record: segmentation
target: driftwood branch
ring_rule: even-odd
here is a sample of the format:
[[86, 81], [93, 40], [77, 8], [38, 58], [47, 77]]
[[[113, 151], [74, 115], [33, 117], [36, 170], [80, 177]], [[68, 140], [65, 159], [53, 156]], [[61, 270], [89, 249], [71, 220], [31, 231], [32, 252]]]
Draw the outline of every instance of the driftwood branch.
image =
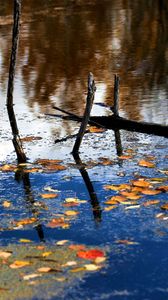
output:
[[19, 34], [19, 23], [21, 11], [21, 0], [14, 0], [14, 22], [13, 26], [12, 45], [12, 49], [10, 61], [9, 72], [8, 84], [7, 93], [7, 99], [6, 103], [7, 107], [8, 115], [10, 123], [13, 136], [13, 143], [17, 157], [19, 163], [24, 162], [26, 162], [26, 156], [23, 150], [21, 141], [19, 135], [19, 131], [18, 129], [14, 111], [13, 106], [13, 98], [14, 80], [15, 72], [16, 60], [18, 44]]
[[94, 96], [96, 88], [95, 86], [93, 74], [91, 73], [89, 73], [88, 80], [88, 92], [86, 102], [86, 106], [84, 116], [82, 120], [80, 128], [72, 151], [73, 153], [77, 153], [81, 144], [82, 140], [83, 137], [89, 120], [92, 107], [94, 99]]

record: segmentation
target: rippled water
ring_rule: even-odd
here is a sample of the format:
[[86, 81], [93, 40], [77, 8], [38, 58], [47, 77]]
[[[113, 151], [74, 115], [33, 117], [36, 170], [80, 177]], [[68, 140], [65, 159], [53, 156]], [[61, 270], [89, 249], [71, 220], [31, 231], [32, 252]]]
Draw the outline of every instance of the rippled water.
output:
[[[1, 205], [1, 245], [18, 242], [19, 238], [28, 238], [37, 244], [41, 239], [52, 244], [61, 239], [69, 239], [75, 242], [104, 247], [109, 255], [106, 267], [100, 272], [86, 276], [81, 282], [76, 282], [75, 287], [66, 289], [62, 299], [134, 299], [166, 300], [168, 291], [166, 270], [168, 266], [167, 251], [167, 221], [157, 219], [156, 215], [161, 212], [160, 204], [167, 202], [167, 194], [163, 193], [155, 196], [143, 196], [140, 209], [126, 210], [123, 206], [108, 212], [104, 211], [106, 199], [116, 193], [104, 190], [104, 185], [126, 183], [140, 175], [148, 178], [165, 176], [160, 171], [167, 170], [167, 140], [163, 138], [121, 131], [121, 138], [124, 151], [133, 150], [136, 154], [134, 159], [122, 161], [116, 155], [114, 132], [109, 130], [102, 134], [85, 135], [81, 150], [81, 158], [88, 166], [88, 173], [93, 184], [101, 212], [101, 222], [97, 222], [94, 206], [84, 182], [70, 152], [73, 146], [74, 140], [54, 145], [54, 140], [75, 132], [80, 124], [46, 116], [45, 113], [53, 114], [52, 104], [82, 116], [84, 110], [87, 87], [87, 77], [89, 70], [94, 73], [97, 88], [95, 102], [101, 102], [111, 105], [113, 101], [113, 79], [116, 72], [120, 77], [120, 115], [132, 119], [168, 125], [168, 49], [168, 6], [166, 1], [123, 1], [119, 0], [89, 1], [78, 0], [74, 1], [42, 1], [24, 0], [22, 4], [21, 24], [14, 93], [15, 110], [21, 137], [28, 135], [41, 136], [41, 140], [23, 144], [28, 160], [33, 161], [39, 157], [63, 159], [67, 169], [61, 173], [43, 174], [38, 173], [26, 174], [29, 185], [29, 193], [25, 188], [24, 183], [12, 173], [0, 173], [0, 201], [8, 200], [13, 204], [8, 211]], [[11, 1], [0, 1], [0, 115], [0, 162], [15, 162], [16, 158], [11, 140], [11, 132], [5, 107], [12, 31], [12, 8]], [[65, 198], [70, 196], [88, 200], [87, 204], [79, 207], [80, 216], [73, 221], [69, 230], [52, 229], [45, 226], [55, 213], [62, 213], [62, 204]], [[41, 200], [40, 195], [47, 185], [59, 190], [58, 200], [47, 200], [48, 210], [40, 210], [39, 217], [40, 230], [31, 226], [22, 230], [14, 230], [10, 228], [13, 221], [32, 216], [34, 212], [34, 204], [29, 201], [32, 194], [35, 202]], [[139, 167], [137, 161], [150, 155], [154, 157], [156, 167], [151, 169]], [[110, 114], [108, 109], [94, 105], [92, 115]], [[159, 198], [159, 205], [145, 208], [143, 202]], [[134, 240], [138, 245], [120, 245], [115, 242], [121, 239]], [[113, 161], [112, 165], [100, 165], [101, 157], [105, 157]], [[96, 162], [90, 168], [88, 161]]]

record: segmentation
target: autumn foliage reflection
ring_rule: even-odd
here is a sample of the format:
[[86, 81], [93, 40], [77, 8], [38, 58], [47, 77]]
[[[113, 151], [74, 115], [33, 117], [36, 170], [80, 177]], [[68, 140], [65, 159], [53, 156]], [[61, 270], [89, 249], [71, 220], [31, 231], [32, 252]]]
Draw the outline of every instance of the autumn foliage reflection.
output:
[[[166, 123], [167, 102], [161, 102], [160, 98], [166, 99], [168, 92], [166, 79], [168, 67], [168, 54], [167, 49], [168, 35], [167, 31], [168, 19], [168, 6], [167, 1], [132, 1], [128, 0], [122, 1], [113, 0], [99, 1], [84, 1], [80, 0], [68, 1], [51, 1], [47, 2], [42, 1], [24, 0], [22, 7], [22, 19], [19, 54], [18, 59], [18, 70], [21, 74], [26, 96], [29, 106], [33, 107], [35, 103], [39, 104], [41, 112], [45, 112], [47, 108], [54, 104], [77, 114], [83, 114], [85, 103], [86, 77], [89, 71], [93, 71], [97, 82], [105, 85], [105, 93], [102, 100], [111, 105], [113, 85], [113, 74], [117, 73], [121, 78], [120, 101], [120, 109], [125, 112], [128, 118], [138, 120], [142, 119], [141, 109], [147, 100], [149, 108], [154, 98], [156, 102], [154, 106], [154, 114], [159, 112], [162, 106], [165, 117], [161, 114], [160, 123]], [[1, 77], [5, 81], [8, 68], [11, 26], [0, 24], [3, 33], [1, 41], [5, 40], [5, 44], [2, 48], [2, 72]], [[1, 6], [0, 12], [2, 16], [9, 19], [9, 25], [12, 8], [7, 2]], [[149, 121], [153, 121], [152, 116]]]

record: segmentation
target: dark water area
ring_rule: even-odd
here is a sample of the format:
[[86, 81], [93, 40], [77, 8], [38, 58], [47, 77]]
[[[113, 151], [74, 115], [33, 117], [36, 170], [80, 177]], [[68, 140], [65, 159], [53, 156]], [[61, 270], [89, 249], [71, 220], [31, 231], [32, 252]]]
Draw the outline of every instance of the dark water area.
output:
[[[57, 295], [56, 281], [52, 290], [44, 284], [43, 289], [31, 297], [25, 297], [19, 299], [34, 299], [102, 300], [106, 299], [161, 300], [168, 299], [167, 271], [168, 265], [167, 249], [168, 245], [168, 210], [161, 207], [166, 204], [168, 199], [166, 189], [157, 195], [158, 188], [168, 184], [168, 146], [166, 138], [120, 130], [123, 153], [123, 159], [117, 155], [115, 135], [112, 130], [94, 134], [86, 134], [82, 143], [80, 157], [86, 170], [84, 179], [81, 172], [81, 166], [77, 165], [71, 154], [74, 138], [62, 143], [54, 144], [55, 139], [64, 137], [77, 131], [80, 125], [74, 122], [50, 117], [45, 114], [54, 114], [53, 105], [82, 116], [85, 106], [88, 73], [93, 71], [97, 89], [94, 101], [109, 105], [113, 105], [113, 88], [114, 74], [120, 75], [120, 99], [119, 108], [120, 115], [132, 120], [151, 122], [168, 125], [168, 6], [167, 0], [134, 1], [124, 0], [84, 0], [47, 0], [23, 0], [14, 92], [15, 110], [21, 137], [30, 136], [37, 136], [42, 138], [23, 144], [30, 165], [20, 166], [18, 170], [7, 172], [0, 169], [0, 250], [9, 245], [22, 245], [19, 239], [30, 239], [33, 245], [43, 245], [55, 247], [55, 243], [60, 240], [67, 240], [75, 243], [104, 249], [107, 259], [100, 271], [88, 273], [76, 279], [71, 285], [64, 287], [61, 294]], [[6, 110], [6, 93], [11, 46], [12, 24], [12, 1], [0, 1], [0, 160], [0, 166], [7, 164], [16, 164], [16, 156], [13, 149], [11, 131]], [[157, 192], [153, 195], [138, 192], [141, 198], [136, 202], [127, 199], [112, 209], [105, 202], [111, 197], [121, 195], [119, 191], [105, 189], [106, 185], [114, 185], [129, 184], [133, 189], [132, 180], [143, 179], [151, 183], [151, 189]], [[27, 168], [34, 168], [31, 164], [39, 158], [46, 159], [61, 159], [66, 170], [58, 172], [26, 172]], [[78, 215], [70, 220], [70, 228], [53, 228], [47, 224], [58, 215], [64, 217], [67, 209], [78, 211]], [[73, 208], [64, 206], [66, 199], [71, 197], [86, 201]], [[110, 115], [110, 111], [104, 107], [93, 105], [92, 115]], [[21, 227], [15, 225], [21, 220], [37, 217], [36, 223]], [[51, 190], [59, 194], [56, 199], [42, 199], [41, 194]], [[139, 164], [142, 159], [154, 165], [151, 167], [144, 167]], [[2, 300], [10, 299], [3, 293]], [[89, 192], [88, 185], [93, 190]]]
[[[38, 107], [39, 111], [43, 113], [50, 111], [53, 104], [58, 105], [62, 108], [67, 109], [81, 115], [83, 113], [85, 97], [87, 76], [89, 71], [93, 72], [97, 85], [96, 101], [103, 102], [111, 105], [113, 101], [113, 79], [115, 72], [121, 77], [120, 100], [120, 113], [130, 119], [167, 124], [168, 106], [168, 86], [167, 82], [168, 72], [168, 23], [167, 19], [168, 9], [166, 1], [81, 1], [75, 1], [23, 1], [22, 8], [22, 20], [17, 68], [17, 78], [28, 108], [33, 110]], [[1, 29], [1, 87], [5, 87], [8, 71], [11, 40], [12, 5], [10, 1], [0, 1], [0, 8], [1, 19], [0, 23]]]

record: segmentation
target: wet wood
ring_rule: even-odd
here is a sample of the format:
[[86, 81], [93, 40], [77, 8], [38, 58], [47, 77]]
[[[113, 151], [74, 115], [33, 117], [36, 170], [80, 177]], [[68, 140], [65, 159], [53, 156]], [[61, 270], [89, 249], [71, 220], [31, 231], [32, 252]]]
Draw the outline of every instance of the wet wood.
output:
[[75, 142], [72, 153], [78, 153], [83, 137], [86, 130], [86, 128], [88, 124], [92, 107], [94, 99], [95, 90], [96, 90], [93, 74], [91, 73], [89, 73], [88, 80], [88, 92], [86, 102], [86, 106], [83, 118], [82, 119], [81, 125]]
[[18, 44], [19, 34], [19, 23], [21, 11], [21, 1], [19, 0], [14, 0], [14, 20], [13, 27], [12, 44], [12, 48], [10, 61], [9, 74], [8, 82], [7, 95], [7, 102], [6, 100], [8, 114], [13, 136], [13, 143], [14, 147], [17, 157], [19, 163], [26, 162], [26, 156], [22, 147], [21, 139], [20, 138], [15, 115], [13, 107], [13, 100], [14, 80], [15, 72], [16, 60]]

